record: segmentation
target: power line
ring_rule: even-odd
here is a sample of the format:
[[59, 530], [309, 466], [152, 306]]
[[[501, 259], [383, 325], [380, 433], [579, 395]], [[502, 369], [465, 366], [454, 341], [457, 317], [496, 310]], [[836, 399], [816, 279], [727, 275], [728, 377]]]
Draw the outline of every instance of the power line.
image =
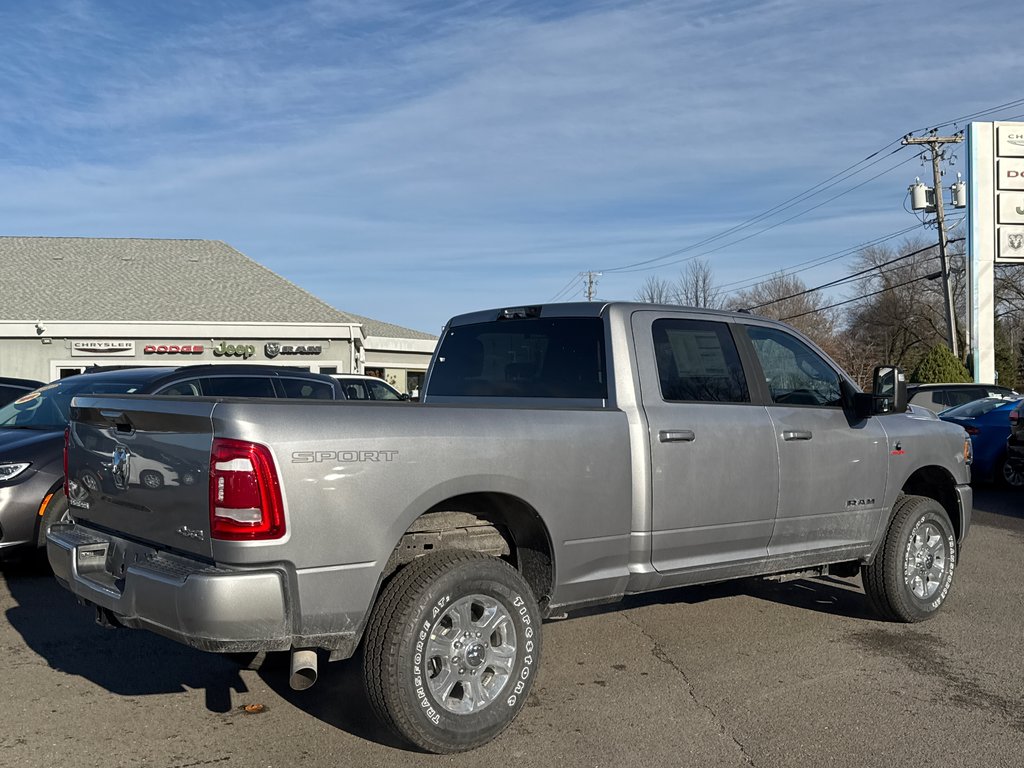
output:
[[[956, 118], [930, 127], [936, 129], [965, 122], [1000, 111], [1024, 105], [1024, 97], [1013, 101]], [[922, 128], [910, 133], [922, 132], [931, 128]], [[1015, 119], [1013, 117], [1003, 119], [1010, 120]]]
[[[882, 267], [919, 255], [937, 247], [933, 244], [881, 263], [861, 271], [833, 281], [786, 296], [747, 308], [752, 311], [763, 308], [770, 305], [809, 294], [845, 283], [867, 274], [874, 272]], [[957, 238], [946, 241], [950, 243], [963, 241], [965, 238]]]
[[565, 296], [580, 277], [580, 273], [573, 276], [567, 284], [548, 301], [550, 302], [556, 302]]
[[[821, 202], [787, 218], [769, 225], [745, 236], [692, 256], [688, 256], [678, 260], [658, 265], [660, 267], [670, 266], [687, 261], [706, 256], [745, 241], [790, 222], [830, 203], [864, 186], [886, 174], [915, 159], [920, 155], [915, 155], [904, 160], [877, 174]], [[646, 267], [637, 269], [629, 269], [621, 268], [616, 271], [620, 274], [630, 272], [645, 271], [653, 267]]]
[[[895, 139], [866, 157], [802, 192], [745, 221], [684, 247], [660, 256], [617, 267], [603, 268], [602, 272], [622, 273], [657, 268], [651, 265], [670, 266], [699, 256], [695, 256], [664, 264], [659, 263], [676, 256], [690, 252], [735, 233], [739, 232], [832, 188], [901, 150], [902, 145], [881, 157], [877, 157], [911, 134], [929, 129], [921, 128]], [[938, 124], [936, 128], [970, 120], [1019, 106], [1024, 105], [1024, 97], [961, 116]], [[821, 206], [814, 206], [771, 227], [765, 228], [752, 235], [738, 239], [706, 253], [712, 253], [743, 241], [812, 211]], [[860, 188], [861, 184], [848, 191]]]
[[823, 256], [797, 263], [787, 270], [777, 270], [718, 285], [719, 290], [741, 285], [735, 291], [748, 289], [769, 281], [759, 279], [763, 277], [769, 278], [781, 274], [794, 274], [812, 269], [837, 260], [863, 249], [885, 242], [918, 229], [919, 225], [915, 224], [892, 233]]
[[[695, 256], [655, 266], [647, 266], [697, 249], [754, 225], [828, 190], [870, 168], [904, 148], [900, 147], [851, 173], [847, 173], [880, 154], [887, 146], [799, 194], [743, 222], [697, 242], [658, 257], [618, 267], [602, 269], [603, 272], [626, 273], [667, 266], [700, 257]], [[711, 253], [744, 241], [814, 210], [825, 203], [822, 203], [775, 224], [706, 252]], [[908, 159], [830, 199], [826, 203], [854, 190], [909, 161]]]
[[941, 277], [941, 270], [940, 272], [918, 277], [893, 286], [890, 286], [877, 291], [822, 307], [819, 307], [811, 310], [781, 319], [787, 321], [824, 311], [882, 294], [888, 291], [897, 289], [926, 279], [931, 280]]

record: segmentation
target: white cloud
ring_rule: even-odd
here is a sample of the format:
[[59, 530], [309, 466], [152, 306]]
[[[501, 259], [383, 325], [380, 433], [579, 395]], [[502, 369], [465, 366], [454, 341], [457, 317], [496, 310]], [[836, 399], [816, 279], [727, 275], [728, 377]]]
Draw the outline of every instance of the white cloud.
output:
[[[24, 25], [15, 54], [0, 62], [0, 86], [11, 85], [10, 118], [0, 123], [0, 141], [12, 163], [0, 168], [0, 201], [9, 234], [121, 235], [207, 237], [225, 240], [340, 307], [417, 327], [433, 328], [451, 311], [553, 296], [576, 271], [631, 263], [674, 250], [748, 218], [817, 183], [909, 130], [1011, 99], [996, 73], [1015, 60], [1016, 32], [998, 20], [1016, 7], [1006, 2], [978, 8], [943, 1], [928, 15], [891, 3], [723, 2], [584, 3], [574, 8], [478, 3], [436, 5], [322, 1], [224, 13], [211, 8], [158, 20], [147, 6], [76, 3], [73, 14], [20, 17], [0, 11], [0, 23]], [[712, 257], [723, 280], [849, 245], [913, 222], [900, 207], [906, 183], [920, 171], [912, 164], [809, 216]], [[607, 277], [602, 285], [632, 296], [628, 277]], [[949, 52], [937, 60], [935, 39]]]

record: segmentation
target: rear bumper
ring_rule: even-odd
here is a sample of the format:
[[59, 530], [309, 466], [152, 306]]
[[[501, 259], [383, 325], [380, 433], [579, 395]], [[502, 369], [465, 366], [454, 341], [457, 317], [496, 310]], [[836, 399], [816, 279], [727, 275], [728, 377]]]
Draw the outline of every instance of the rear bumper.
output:
[[51, 527], [47, 543], [48, 558], [58, 581], [85, 603], [99, 608], [103, 618], [128, 627], [147, 629], [197, 649], [220, 652], [288, 650], [292, 644], [284, 573], [273, 570], [243, 570], [220, 567], [181, 557], [71, 524]]

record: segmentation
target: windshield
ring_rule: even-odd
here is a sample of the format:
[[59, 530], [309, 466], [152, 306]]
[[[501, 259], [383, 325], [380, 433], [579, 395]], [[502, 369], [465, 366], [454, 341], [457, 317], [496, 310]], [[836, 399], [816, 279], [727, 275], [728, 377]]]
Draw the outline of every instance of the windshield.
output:
[[97, 380], [86, 375], [62, 380], [37, 389], [0, 408], [0, 428], [15, 428], [39, 430], [63, 430], [68, 423], [70, 403], [73, 397], [79, 394], [123, 394], [135, 392], [139, 386], [137, 382], [106, 379]]
[[1015, 401], [1009, 398], [984, 398], [969, 403], [942, 411], [941, 415], [945, 417], [955, 417], [968, 418], [982, 416], [1000, 407]]

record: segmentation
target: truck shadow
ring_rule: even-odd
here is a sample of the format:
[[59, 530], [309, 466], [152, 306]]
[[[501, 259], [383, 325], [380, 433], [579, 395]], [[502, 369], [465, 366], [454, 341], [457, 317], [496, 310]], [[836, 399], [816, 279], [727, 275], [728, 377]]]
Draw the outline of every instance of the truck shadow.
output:
[[84, 678], [113, 693], [127, 697], [182, 692], [188, 689], [204, 690], [206, 707], [211, 712], [225, 713], [232, 709], [232, 691], [243, 693], [248, 690], [241, 677], [238, 665], [228, 659], [191, 649], [147, 632], [126, 630], [109, 630], [95, 624], [93, 612], [78, 604], [70, 594], [58, 585], [46, 565], [40, 561], [27, 561], [22, 563], [5, 564], [0, 573], [17, 605], [6, 611], [6, 620], [21, 636], [29, 649], [39, 655], [52, 669]]
[[363, 740], [406, 751], [418, 751], [400, 739], [375, 717], [363, 685], [361, 653], [350, 659], [329, 664], [326, 654], [320, 654], [318, 665], [318, 678], [315, 686], [305, 691], [293, 691], [288, 684], [289, 670], [289, 655], [285, 653], [271, 653], [259, 668], [259, 674], [264, 683], [289, 704], [327, 724]]
[[643, 595], [627, 596], [622, 603], [583, 609], [570, 613], [569, 618], [604, 614], [624, 608], [638, 608], [650, 605], [695, 604], [744, 596], [826, 614], [873, 621], [877, 620], [860, 586], [854, 581], [828, 576], [782, 582], [776, 582], [753, 578], [700, 586], [682, 587]]

